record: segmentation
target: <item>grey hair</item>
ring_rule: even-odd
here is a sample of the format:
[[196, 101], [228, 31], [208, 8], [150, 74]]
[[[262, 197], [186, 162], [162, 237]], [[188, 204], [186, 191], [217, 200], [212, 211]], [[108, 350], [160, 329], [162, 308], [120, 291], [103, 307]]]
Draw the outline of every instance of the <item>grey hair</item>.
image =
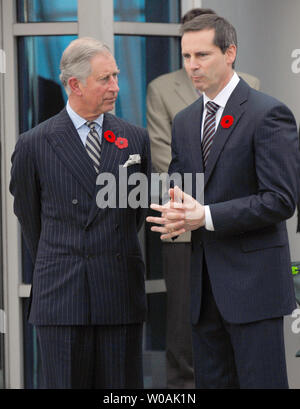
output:
[[68, 95], [70, 94], [70, 91], [68, 83], [69, 78], [75, 77], [82, 82], [85, 83], [85, 81], [90, 74], [91, 70], [90, 60], [98, 54], [105, 53], [111, 53], [109, 47], [100, 41], [90, 37], [84, 37], [75, 40], [70, 43], [63, 53], [60, 63], [60, 79]]

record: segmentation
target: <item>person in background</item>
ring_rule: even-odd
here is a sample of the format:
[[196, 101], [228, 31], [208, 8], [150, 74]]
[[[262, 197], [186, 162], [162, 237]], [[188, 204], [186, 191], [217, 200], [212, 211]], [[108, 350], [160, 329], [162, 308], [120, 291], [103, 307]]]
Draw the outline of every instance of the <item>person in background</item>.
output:
[[[192, 348], [189, 306], [189, 293], [190, 259], [191, 251], [190, 232], [181, 235], [175, 240], [166, 240], [162, 245], [163, 275], [165, 279], [167, 291], [166, 345], [166, 362], [167, 388], [194, 388], [194, 380], [192, 358]], [[176, 114], [198, 99], [202, 92], [194, 86], [185, 69], [183, 68], [174, 72], [162, 75], [149, 83], [147, 93], [147, 126], [150, 138], [152, 161], [154, 167], [157, 172], [167, 172], [171, 159], [171, 129], [173, 120]], [[205, 14], [216, 14], [213, 10], [205, 8], [196, 8], [187, 12], [183, 17], [181, 23], [183, 24], [197, 16]], [[254, 88], [259, 90], [260, 80], [249, 74], [239, 72], [238, 75]]]
[[[144, 266], [137, 233], [143, 223], [146, 209], [114, 206], [99, 208], [96, 199], [101, 188], [97, 178], [105, 171], [115, 177], [118, 190], [119, 166], [127, 163], [128, 175], [138, 171], [149, 177], [151, 167], [149, 137], [146, 130], [130, 124], [109, 113], [113, 108], [119, 92], [118, 79], [119, 72], [115, 59], [107, 47], [99, 41], [91, 38], [80, 38], [70, 43], [62, 55], [61, 64], [61, 80], [68, 94], [67, 106], [58, 114], [20, 136], [12, 157], [10, 190], [14, 197], [14, 211], [20, 222], [25, 241], [34, 265], [29, 322], [36, 326], [43, 378], [42, 388], [88, 388], [143, 388], [142, 351], [142, 329], [146, 311], [144, 280]], [[139, 159], [130, 161], [131, 156]]]

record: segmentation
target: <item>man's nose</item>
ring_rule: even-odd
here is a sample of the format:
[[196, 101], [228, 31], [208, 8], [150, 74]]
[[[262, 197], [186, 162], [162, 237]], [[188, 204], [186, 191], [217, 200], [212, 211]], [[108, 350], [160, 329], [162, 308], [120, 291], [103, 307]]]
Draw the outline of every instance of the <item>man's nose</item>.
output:
[[199, 68], [200, 64], [199, 65], [199, 61], [196, 57], [192, 56], [191, 55], [190, 62], [190, 68], [191, 70], [195, 70]]
[[119, 92], [118, 79], [113, 77], [111, 77], [110, 84], [110, 90], [114, 92]]

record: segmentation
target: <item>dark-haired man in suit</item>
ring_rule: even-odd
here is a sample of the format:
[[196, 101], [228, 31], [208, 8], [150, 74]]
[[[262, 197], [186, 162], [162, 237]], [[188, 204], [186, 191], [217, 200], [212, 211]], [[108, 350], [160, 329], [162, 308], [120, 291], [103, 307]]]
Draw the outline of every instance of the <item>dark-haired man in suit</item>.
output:
[[174, 119], [172, 139], [172, 161], [168, 173], [193, 174], [204, 173], [204, 206], [176, 187], [170, 191], [171, 202], [166, 206], [152, 205], [154, 209], [162, 212], [162, 217], [149, 217], [148, 221], [161, 224], [151, 229], [160, 232], [162, 239], [175, 237], [183, 232], [192, 231], [191, 303], [195, 380], [197, 388], [288, 388], [283, 331], [283, 316], [291, 313], [296, 306], [291, 270], [290, 254], [285, 220], [293, 215], [299, 196], [299, 170], [300, 164], [296, 123], [293, 115], [287, 107], [276, 99], [252, 89], [234, 71], [237, 47], [235, 28], [223, 18], [215, 15], [202, 15], [184, 24], [182, 28], [182, 52], [186, 69], [194, 84], [204, 94], [197, 101], [179, 113]]
[[147, 132], [108, 113], [113, 109], [119, 91], [118, 82], [118, 67], [108, 48], [100, 42], [91, 38], [83, 38], [73, 41], [64, 51], [61, 61], [61, 80], [69, 96], [67, 106], [60, 113], [20, 136], [12, 158], [12, 173], [10, 189], [14, 197], [14, 209], [21, 225], [23, 234], [34, 264], [31, 307], [29, 321], [36, 326], [41, 356], [43, 383], [43, 388], [141, 388], [143, 384], [142, 359], [142, 324], [145, 318], [144, 266], [137, 234], [143, 222], [145, 209], [140, 208], [109, 206], [99, 208], [98, 194], [102, 186], [98, 186], [99, 178], [105, 171], [115, 178], [117, 192], [119, 189], [119, 166], [126, 166], [128, 176], [137, 171], [148, 177], [150, 170], [150, 152]]
[[[163, 273], [166, 282], [167, 296], [166, 343], [166, 362], [167, 388], [194, 388], [194, 380], [192, 360], [192, 344], [191, 329], [189, 317], [189, 292], [191, 244], [191, 232], [186, 232], [174, 240], [165, 240], [162, 246]], [[197, 100], [201, 92], [195, 88], [191, 79], [188, 75], [185, 68], [159, 76], [149, 83], [147, 93], [147, 127], [150, 139], [152, 163], [157, 172], [167, 172], [171, 161], [171, 135], [172, 123], [176, 114]], [[195, 8], [188, 11], [181, 19], [182, 24], [200, 15], [207, 14], [217, 14], [212, 9], [202, 8]], [[259, 89], [260, 85], [259, 79], [247, 73], [238, 72], [237, 74], [247, 82], [252, 88]]]

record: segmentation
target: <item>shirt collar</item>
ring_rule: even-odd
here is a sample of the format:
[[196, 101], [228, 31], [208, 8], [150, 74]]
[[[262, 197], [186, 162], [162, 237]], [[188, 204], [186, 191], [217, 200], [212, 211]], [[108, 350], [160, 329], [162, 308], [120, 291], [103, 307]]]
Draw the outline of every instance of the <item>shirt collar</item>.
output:
[[235, 71], [232, 77], [228, 83], [213, 100], [212, 100], [203, 93], [203, 96], [204, 108], [209, 100], [214, 102], [224, 109], [229, 98], [232, 93], [240, 80], [240, 79]]
[[[86, 124], [87, 120], [83, 118], [79, 115], [72, 109], [68, 100], [67, 102], [66, 109], [74, 125], [77, 130]], [[100, 114], [99, 117], [92, 121], [95, 122], [102, 128], [104, 116], [104, 114]]]

